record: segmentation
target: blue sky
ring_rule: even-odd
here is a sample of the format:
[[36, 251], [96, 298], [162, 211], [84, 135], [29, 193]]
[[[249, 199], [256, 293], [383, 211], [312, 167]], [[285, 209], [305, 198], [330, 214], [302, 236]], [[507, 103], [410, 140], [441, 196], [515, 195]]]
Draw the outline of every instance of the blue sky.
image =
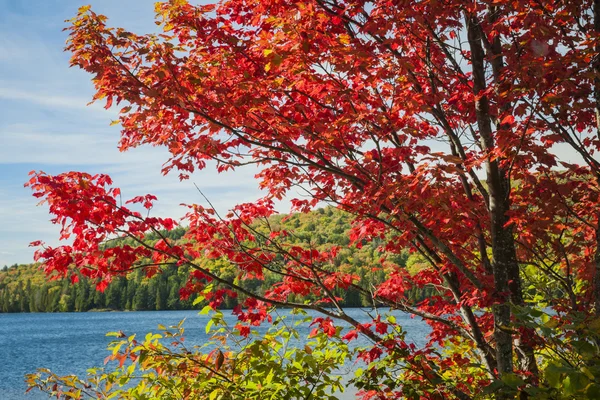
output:
[[196, 173], [190, 181], [179, 182], [176, 175], [164, 177], [160, 174], [161, 165], [169, 157], [164, 149], [146, 147], [120, 154], [117, 148], [119, 126], [108, 126], [116, 116], [115, 110], [104, 110], [101, 104], [86, 106], [94, 93], [89, 75], [82, 71], [68, 67], [69, 54], [63, 52], [66, 36], [62, 30], [66, 25], [65, 20], [73, 17], [80, 6], [91, 3], [94, 11], [109, 16], [109, 25], [122, 26], [137, 33], [155, 31], [153, 5], [155, 0], [0, 0], [0, 266], [32, 262], [33, 249], [27, 246], [33, 240], [43, 240], [52, 245], [57, 245], [58, 229], [49, 222], [50, 216], [44, 206], [38, 207], [29, 189], [23, 187], [29, 171], [34, 170], [56, 173], [72, 170], [109, 173], [126, 198], [148, 193], [156, 194], [160, 200], [153, 211], [155, 215], [181, 216], [184, 212], [179, 203], [203, 203], [193, 184], [197, 183], [221, 212], [239, 202], [250, 201], [260, 196], [252, 168], [218, 176], [212, 169]]

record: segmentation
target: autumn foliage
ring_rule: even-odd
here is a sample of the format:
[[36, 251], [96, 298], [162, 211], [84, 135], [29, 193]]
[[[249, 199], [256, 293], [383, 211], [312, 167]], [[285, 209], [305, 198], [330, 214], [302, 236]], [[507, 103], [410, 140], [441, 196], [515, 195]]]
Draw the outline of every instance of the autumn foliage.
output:
[[[64, 238], [73, 237], [73, 244], [37, 251], [47, 270], [96, 278], [100, 290], [115, 276], [126, 273], [144, 260], [149, 275], [157, 272], [163, 264], [189, 265], [194, 269], [182, 294], [203, 293], [216, 308], [225, 297], [242, 293], [249, 299], [234, 311], [240, 317], [239, 332], [248, 333], [247, 327], [269, 322], [272, 305], [318, 310], [324, 315], [312, 325], [320, 332], [336, 336], [336, 321], [343, 320], [355, 327], [344, 338], [366, 335], [374, 344], [358, 356], [369, 365], [368, 372], [354, 382], [366, 398], [471, 398], [494, 392], [499, 398], [592, 396], [600, 390], [599, 340], [600, 292], [599, 162], [600, 132], [600, 8], [599, 0], [553, 1], [494, 0], [486, 1], [229, 0], [213, 5], [193, 5], [181, 0], [156, 4], [156, 20], [163, 33], [142, 35], [107, 26], [107, 18], [84, 6], [70, 23], [67, 50], [72, 53], [72, 65], [91, 73], [96, 90], [94, 100], [120, 107], [121, 151], [142, 145], [165, 146], [171, 154], [162, 171], [186, 178], [209, 167], [220, 172], [255, 166], [264, 197], [253, 203], [238, 205], [225, 217], [197, 204], [189, 204], [183, 221], [141, 215], [129, 203], [150, 209], [156, 198], [147, 194], [122, 203], [119, 191], [106, 176], [71, 172], [55, 176], [35, 172], [28, 185], [49, 205]], [[356, 216], [351, 238], [353, 245], [376, 241], [390, 255], [408, 248], [420, 254], [428, 266], [414, 275], [384, 258], [372, 268], [384, 268], [388, 279], [378, 287], [363, 286], [360, 277], [331, 268], [337, 249], [323, 251], [285, 241], [293, 232], [264, 228], [268, 217], [275, 213], [274, 201], [295, 196], [292, 202], [294, 211], [305, 212], [326, 202]], [[432, 327], [429, 346], [417, 350], [405, 343], [393, 319], [378, 317], [363, 325], [346, 314], [333, 293], [352, 287], [371, 299], [374, 306], [392, 307], [426, 319]], [[238, 280], [262, 278], [266, 270], [279, 274], [282, 280], [263, 295], [245, 290]], [[238, 270], [237, 280], [228, 280], [197, 260], [201, 257], [229, 260]], [[165, 238], [150, 246], [144, 236], [171, 229], [178, 224], [189, 225], [185, 241], [174, 243]], [[416, 305], [406, 301], [405, 292], [414, 287], [436, 287], [437, 294]], [[102, 245], [115, 235], [135, 238], [137, 245], [109, 248]], [[319, 301], [291, 301], [310, 294]]]

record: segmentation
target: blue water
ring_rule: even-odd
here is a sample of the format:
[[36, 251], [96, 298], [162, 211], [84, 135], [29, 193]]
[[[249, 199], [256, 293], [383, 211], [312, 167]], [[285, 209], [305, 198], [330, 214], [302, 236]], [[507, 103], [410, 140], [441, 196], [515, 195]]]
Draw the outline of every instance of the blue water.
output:
[[[105, 358], [109, 353], [105, 348], [113, 338], [105, 336], [107, 332], [123, 330], [127, 335], [135, 333], [140, 337], [151, 331], [158, 332], [157, 324], [174, 325], [185, 318], [185, 328], [186, 346], [204, 343], [208, 338], [205, 332], [205, 326], [210, 316], [200, 315], [195, 311], [161, 311], [155, 312], [64, 313], [44, 314], [0, 314], [0, 400], [39, 399], [48, 398], [38, 391], [25, 394], [24, 374], [35, 372], [38, 367], [47, 368], [60, 375], [71, 374], [85, 375], [87, 369], [94, 366], [102, 366]], [[394, 312], [397, 319], [407, 333], [407, 341], [412, 342], [419, 346], [424, 344], [429, 329], [421, 319]], [[349, 309], [348, 314], [360, 321], [366, 321], [366, 314], [359, 309]], [[301, 337], [306, 337], [311, 329], [306, 323], [298, 328]], [[225, 319], [233, 325], [236, 319], [229, 311], [224, 311]]]

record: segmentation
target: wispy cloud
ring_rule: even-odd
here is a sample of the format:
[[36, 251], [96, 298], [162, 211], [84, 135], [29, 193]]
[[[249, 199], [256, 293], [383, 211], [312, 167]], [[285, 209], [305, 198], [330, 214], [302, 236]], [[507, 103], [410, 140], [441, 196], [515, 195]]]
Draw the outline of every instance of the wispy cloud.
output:
[[[166, 176], [161, 175], [162, 164], [170, 157], [165, 148], [141, 147], [124, 153], [118, 152], [119, 129], [108, 125], [111, 120], [116, 119], [116, 109], [104, 110], [102, 102], [87, 107], [93, 95], [93, 87], [89, 75], [75, 68], [69, 68], [69, 54], [62, 52], [67, 34], [61, 30], [65, 25], [64, 20], [74, 16], [78, 7], [84, 4], [81, 0], [63, 0], [57, 3], [44, 0], [30, 0], [26, 2], [0, 0], [0, 265], [31, 262], [34, 249], [27, 247], [31, 241], [42, 240], [52, 245], [57, 245], [58, 228], [49, 222], [51, 217], [45, 206], [36, 207], [38, 200], [32, 197], [29, 188], [22, 188], [29, 170], [42, 170], [52, 173], [71, 170], [81, 170], [92, 173], [108, 173], [122, 191], [124, 199], [147, 193], [155, 194], [160, 199], [152, 211], [153, 215], [180, 217], [187, 211], [180, 203], [206, 203], [194, 185], [198, 186], [221, 213], [240, 203], [254, 200], [262, 196], [254, 177], [256, 171], [253, 167], [243, 168], [233, 173], [218, 174], [210, 167], [193, 175], [190, 180], [180, 182], [176, 173]], [[155, 32], [153, 2], [149, 0], [88, 0], [96, 12], [108, 15], [110, 25], [121, 26], [136, 32]], [[284, 211], [289, 209], [288, 202], [282, 202], [279, 207]]]
[[112, 118], [116, 118], [118, 114], [115, 108], [106, 111], [100, 102], [95, 102], [90, 105], [91, 97], [73, 96], [68, 96], [53, 94], [45, 90], [39, 91], [31, 91], [20, 89], [0, 86], [0, 99], [11, 101], [19, 101], [27, 104], [27, 107], [38, 106], [59, 110], [70, 111], [68, 110], [82, 111], [89, 113], [98, 113], [101, 118], [105, 120]]
[[47, 132], [33, 132], [21, 130], [0, 129], [2, 137], [2, 146], [0, 150], [0, 164], [25, 163], [54, 165], [52, 164], [92, 165], [138, 163], [147, 160], [157, 159], [158, 152], [150, 150], [144, 154], [134, 155], [129, 158], [117, 150], [118, 133], [109, 134], [100, 132], [88, 133], [74, 131], [69, 133], [56, 133], [49, 129]]
[[30, 104], [32, 103], [38, 105], [54, 108], [71, 108], [81, 110], [90, 110], [86, 105], [87, 102], [85, 98], [77, 98], [50, 94], [31, 92], [12, 88], [0, 87], [0, 98], [8, 100], [15, 100], [24, 101]]

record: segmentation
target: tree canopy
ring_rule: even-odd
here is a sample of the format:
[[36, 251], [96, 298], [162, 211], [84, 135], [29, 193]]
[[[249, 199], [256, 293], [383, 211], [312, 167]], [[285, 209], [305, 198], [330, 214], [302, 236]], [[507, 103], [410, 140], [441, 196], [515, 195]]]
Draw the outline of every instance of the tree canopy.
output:
[[[120, 192], [108, 176], [73, 172], [52, 176], [36, 171], [27, 185], [47, 203], [64, 238], [73, 237], [73, 244], [39, 249], [37, 256], [48, 271], [73, 276], [73, 271], [98, 280], [100, 291], [114, 278], [127, 273], [140, 258], [152, 260], [144, 268], [150, 276], [166, 263], [189, 267], [190, 275], [181, 295], [202, 294], [215, 309], [229, 296], [245, 295], [245, 300], [233, 311], [239, 316], [238, 332], [248, 334], [250, 326], [271, 322], [269, 311], [274, 305], [316, 310], [324, 315], [313, 322], [321, 333], [334, 338], [336, 321], [343, 320], [354, 327], [345, 340], [364, 334], [373, 344], [358, 355], [369, 371], [353, 381], [366, 398], [474, 398], [486, 391], [498, 397], [594, 397], [599, 391], [600, 252], [599, 193], [600, 163], [596, 158], [600, 143], [600, 0], [553, 1], [483, 0], [364, 1], [360, 0], [225, 0], [213, 5], [194, 5], [182, 0], [173, 0], [155, 5], [161, 33], [143, 35], [107, 26], [107, 18], [84, 6], [68, 26], [71, 63], [93, 75], [97, 101], [106, 101], [106, 108], [120, 104], [121, 151], [141, 145], [165, 146], [171, 153], [162, 170], [186, 179], [196, 171], [213, 168], [220, 172], [254, 166], [265, 197], [235, 207], [223, 217], [209, 207], [190, 203], [184, 221], [190, 227], [180, 244], [165, 237], [151, 244], [146, 236], [176, 227], [174, 219], [141, 215], [130, 203], [150, 210], [157, 197], [146, 194], [121, 203]], [[269, 224], [276, 200], [295, 197], [298, 190], [303, 194], [291, 199], [294, 211], [307, 212], [322, 203], [332, 204], [354, 216], [349, 241], [358, 246], [375, 241], [388, 254], [400, 254], [405, 248], [419, 253], [428, 265], [413, 276], [389, 259], [373, 263], [374, 268], [386, 267], [390, 273], [382, 283], [370, 287], [355, 274], [334, 267], [339, 245], [324, 249], [293, 243], [294, 231]], [[420, 350], [407, 346], [394, 320], [376, 314], [371, 323], [360, 323], [346, 314], [335, 293], [353, 288], [375, 305], [385, 305], [426, 319], [432, 327], [429, 344]], [[409, 289], [433, 284], [440, 292], [415, 306], [406, 300]], [[282, 278], [261, 294], [240, 284], [247, 279], [264, 279], [267, 271]], [[226, 259], [237, 269], [234, 280], [199, 259]], [[102, 244], [116, 234], [132, 238], [133, 244], [109, 249]]]

